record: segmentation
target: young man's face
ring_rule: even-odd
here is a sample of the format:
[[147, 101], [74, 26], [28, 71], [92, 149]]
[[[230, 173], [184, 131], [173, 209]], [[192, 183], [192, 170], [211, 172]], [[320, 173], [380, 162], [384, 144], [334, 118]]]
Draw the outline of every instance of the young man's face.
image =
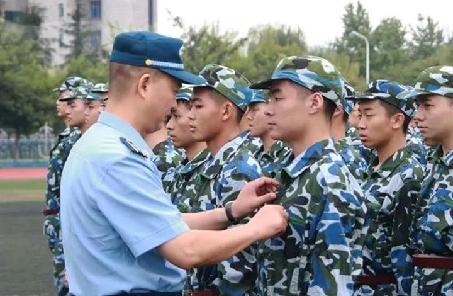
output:
[[205, 87], [196, 87], [193, 92], [192, 101], [191, 99], [192, 107], [189, 114], [190, 122], [190, 130], [193, 136], [196, 141], [208, 141], [215, 137], [218, 134], [222, 127], [223, 109], [222, 104], [219, 100], [218, 95], [214, 93], [216, 91]]
[[60, 92], [58, 98], [57, 96], [56, 105], [57, 116], [63, 118], [67, 117], [66, 116], [67, 102], [63, 101], [59, 101], [59, 99], [60, 99], [67, 95], [70, 92], [67, 90]]
[[449, 139], [453, 129], [453, 99], [439, 95], [431, 95], [427, 96], [422, 96], [416, 100], [418, 107], [415, 119], [426, 144], [431, 145], [435, 145], [442, 144], [445, 139]]
[[360, 113], [358, 126], [358, 130], [360, 137], [360, 139], [365, 146], [369, 148], [377, 148], [383, 146], [393, 134], [395, 131], [392, 127], [391, 118], [386, 109], [378, 99], [372, 100], [359, 101], [359, 109]]
[[83, 99], [72, 99], [67, 102], [68, 107], [66, 113], [68, 124], [72, 127], [81, 127], [85, 125], [85, 114], [84, 116], [86, 105], [85, 107], [85, 103]]
[[269, 116], [268, 123], [271, 137], [276, 140], [281, 140], [289, 142], [301, 138], [307, 128], [308, 103], [308, 98], [311, 94], [309, 90], [306, 90], [286, 80], [279, 80], [274, 82], [271, 87], [271, 100], [267, 107], [267, 113]]
[[254, 103], [250, 105], [246, 116], [249, 122], [249, 130], [252, 136], [256, 137], [260, 137], [266, 134], [269, 130], [269, 126], [268, 124], [269, 120], [269, 116], [266, 115], [267, 103]]
[[189, 116], [191, 105], [189, 102], [181, 101], [177, 101], [177, 107], [172, 109], [170, 118], [166, 125], [169, 135], [172, 140], [174, 144], [177, 148], [184, 148], [194, 143], [195, 141], [193, 135], [190, 130], [191, 119], [190, 121]]
[[100, 112], [104, 110], [104, 105], [103, 101], [95, 100], [85, 100], [85, 108], [84, 115], [86, 124], [89, 126], [93, 125], [98, 120], [100, 113]]

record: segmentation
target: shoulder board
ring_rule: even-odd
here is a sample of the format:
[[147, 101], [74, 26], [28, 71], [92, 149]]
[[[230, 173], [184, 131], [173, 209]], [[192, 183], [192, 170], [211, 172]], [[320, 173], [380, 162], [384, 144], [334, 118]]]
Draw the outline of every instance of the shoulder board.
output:
[[132, 142], [124, 137], [120, 137], [120, 141], [132, 152], [141, 156], [145, 158], [149, 158], [150, 157], [148, 152], [141, 149], [136, 145]]

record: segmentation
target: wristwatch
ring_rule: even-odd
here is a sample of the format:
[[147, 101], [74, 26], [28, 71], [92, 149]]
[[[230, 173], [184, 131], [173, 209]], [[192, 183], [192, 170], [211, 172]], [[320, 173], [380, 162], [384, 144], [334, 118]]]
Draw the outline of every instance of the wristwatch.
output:
[[225, 212], [228, 219], [231, 224], [236, 224], [238, 223], [238, 219], [233, 216], [232, 209], [233, 201], [230, 201], [225, 204]]

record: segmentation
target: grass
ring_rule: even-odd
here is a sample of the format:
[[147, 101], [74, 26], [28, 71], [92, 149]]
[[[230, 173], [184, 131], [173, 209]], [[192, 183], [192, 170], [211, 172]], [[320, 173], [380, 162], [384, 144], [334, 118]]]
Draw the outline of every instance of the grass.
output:
[[41, 214], [44, 204], [45, 180], [14, 180], [10, 181], [0, 181], [0, 255], [0, 296], [47, 296], [54, 295], [52, 284], [52, 267], [50, 254], [46, 239], [42, 233], [42, 224], [45, 217]]
[[41, 201], [44, 203], [44, 197], [46, 185], [46, 181], [42, 179], [37, 180], [33, 179], [31, 180], [0, 180], [0, 203], [5, 202], [28, 201]]

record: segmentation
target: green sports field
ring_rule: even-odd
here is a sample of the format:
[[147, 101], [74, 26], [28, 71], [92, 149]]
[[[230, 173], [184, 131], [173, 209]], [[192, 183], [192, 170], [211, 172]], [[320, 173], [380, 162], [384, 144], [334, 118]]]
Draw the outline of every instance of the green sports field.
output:
[[52, 286], [51, 259], [45, 238], [42, 234], [43, 215], [41, 213], [44, 204], [43, 200], [45, 184], [44, 180], [0, 180], [0, 187], [0, 296], [34, 296], [55, 295]]

